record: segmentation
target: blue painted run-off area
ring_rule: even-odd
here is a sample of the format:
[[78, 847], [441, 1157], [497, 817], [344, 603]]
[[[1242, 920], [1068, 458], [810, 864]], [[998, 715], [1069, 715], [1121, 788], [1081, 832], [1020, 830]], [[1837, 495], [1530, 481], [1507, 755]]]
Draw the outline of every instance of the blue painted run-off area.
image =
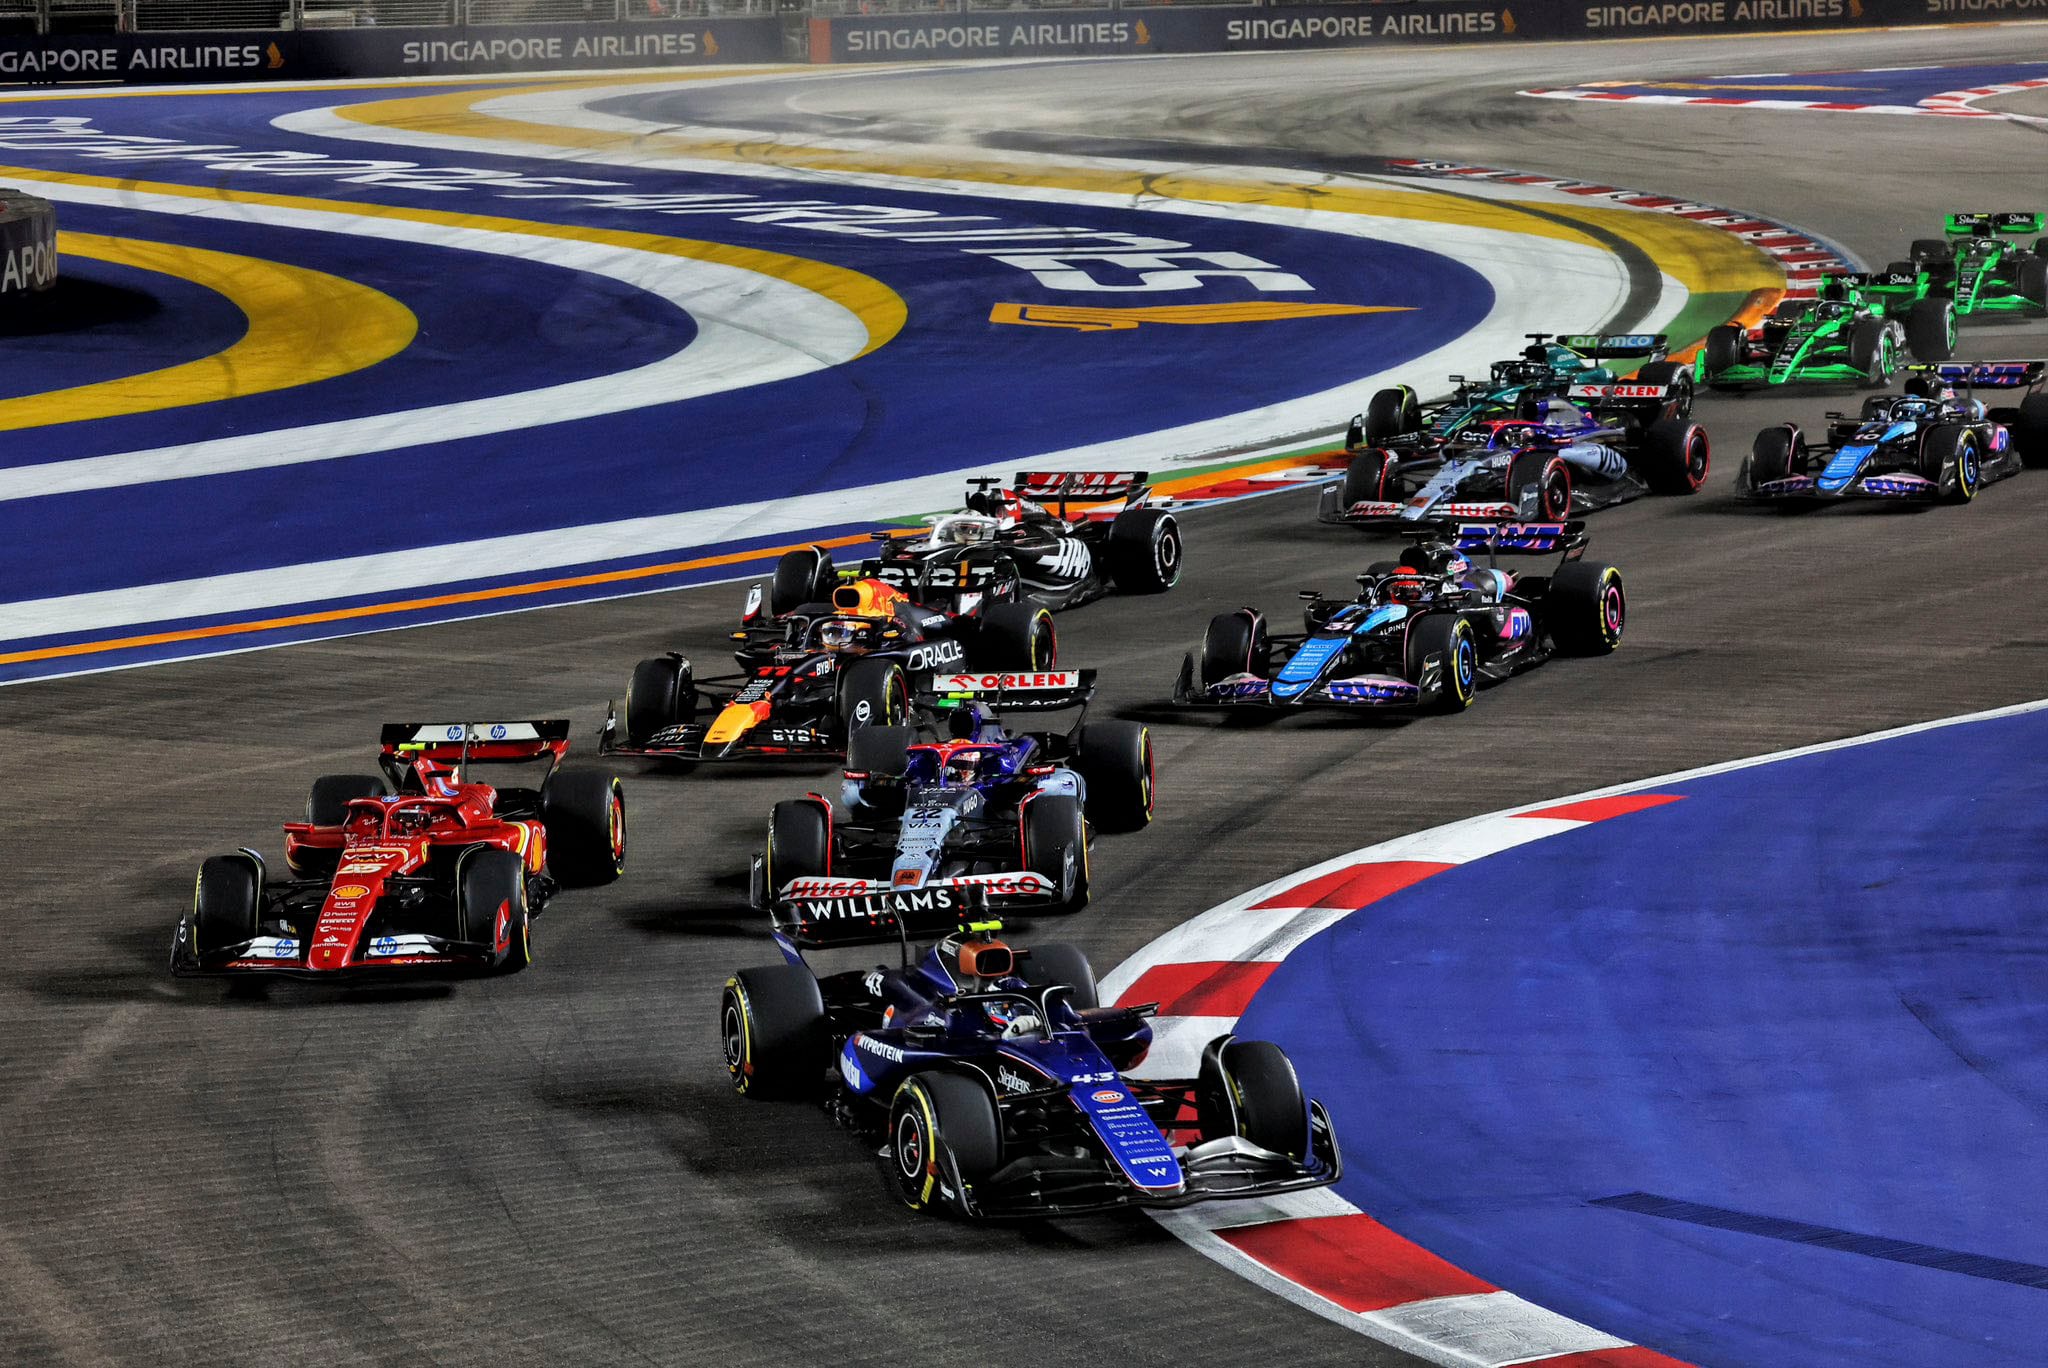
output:
[[2048, 711], [1953, 726], [1658, 788], [1685, 800], [1587, 826], [1438, 874], [1359, 912], [1305, 944], [1265, 983], [1239, 1033], [1282, 1042], [1337, 1122], [1348, 1156], [1342, 1195], [1425, 1248], [1544, 1307], [1706, 1366], [1972, 1368], [2048, 1358], [2048, 1033], [2048, 926], [2041, 895], [2048, 858]]
[[[334, 101], [332, 92], [270, 92], [48, 103], [37, 112], [92, 121], [43, 139], [8, 129], [0, 157], [20, 166], [339, 201], [352, 200], [696, 239], [834, 263], [878, 280], [902, 298], [909, 321], [892, 343], [819, 374], [673, 403], [447, 442], [424, 423], [410, 447], [305, 464], [0, 502], [0, 578], [7, 601], [29, 601], [599, 524], [877, 484], [971, 466], [1007, 474], [1040, 453], [1121, 439], [1311, 394], [1432, 351], [1484, 321], [1495, 301], [1481, 274], [1437, 252], [1276, 224], [872, 187], [341, 143], [280, 131], [268, 121], [289, 109]], [[683, 348], [699, 331], [687, 314], [593, 274], [496, 256], [272, 225], [262, 210], [197, 218], [63, 203], [60, 224], [96, 232], [216, 248], [323, 270], [387, 292], [420, 316], [420, 335], [408, 350], [355, 375], [210, 405], [45, 429], [11, 445], [0, 466], [97, 456], [531, 389], [640, 364]], [[758, 208], [783, 201], [878, 206], [941, 217], [941, 229], [1063, 227], [1082, 235], [1159, 235], [1264, 264], [1311, 286], [1274, 294], [1225, 273], [1186, 290], [1132, 293], [1136, 271], [1102, 266], [1104, 290], [1056, 289], [979, 243], [817, 231]], [[423, 163], [584, 178], [584, 185], [454, 193], [350, 181], [361, 162], [271, 176], [150, 153], [96, 160], [100, 133], [164, 136], [168, 130], [198, 145], [355, 158], [395, 155]], [[1155, 325], [1123, 331], [996, 325], [997, 304], [1118, 306], [1238, 303], [1256, 299], [1401, 309], [1211, 327]], [[102, 377], [121, 368], [79, 342], [22, 357], [7, 384], [15, 394]], [[162, 326], [137, 340], [134, 371], [191, 358], [189, 345], [167, 357]], [[125, 271], [123, 289], [160, 289], [163, 314], [180, 311], [191, 288]], [[547, 567], [589, 572], [631, 562], [595, 536], [590, 560]], [[635, 197], [706, 196], [676, 215]]]
[[1642, 82], [1617, 81], [1570, 88], [1607, 94], [1720, 100], [1781, 100], [1867, 106], [1911, 106], [1933, 96], [1992, 86], [2048, 79], [2048, 62], [2022, 62], [1984, 65], [1911, 67], [1893, 69], [1689, 76]]

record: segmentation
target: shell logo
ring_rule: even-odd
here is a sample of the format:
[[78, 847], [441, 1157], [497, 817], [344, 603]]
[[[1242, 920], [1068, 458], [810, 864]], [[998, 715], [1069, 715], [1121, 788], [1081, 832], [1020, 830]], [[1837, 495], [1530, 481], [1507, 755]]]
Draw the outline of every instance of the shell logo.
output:
[[362, 898], [368, 896], [370, 891], [366, 886], [352, 884], [332, 887], [330, 897], [345, 900]]

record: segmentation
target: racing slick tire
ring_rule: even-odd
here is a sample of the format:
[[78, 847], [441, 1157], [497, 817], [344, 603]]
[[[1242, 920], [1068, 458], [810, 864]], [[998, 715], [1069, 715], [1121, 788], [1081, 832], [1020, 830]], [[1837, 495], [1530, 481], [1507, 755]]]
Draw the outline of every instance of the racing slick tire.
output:
[[1001, 1125], [995, 1102], [987, 1087], [963, 1075], [943, 1072], [921, 1072], [901, 1082], [891, 1102], [885, 1163], [904, 1204], [918, 1211], [944, 1210], [946, 1200], [941, 1189], [940, 1149], [950, 1154], [961, 1181], [973, 1186], [995, 1172], [1002, 1162]]
[[258, 934], [261, 899], [260, 866], [246, 854], [212, 856], [203, 862], [196, 880], [192, 915], [188, 927], [188, 947], [194, 959], [251, 941]]
[[1866, 388], [1886, 385], [1897, 371], [1897, 362], [1889, 320], [1871, 317], [1853, 324], [1848, 341], [1848, 363], [1864, 377], [1858, 382]]
[[1625, 627], [1626, 595], [1620, 571], [1607, 563], [1581, 560], [1565, 564], [1554, 574], [1543, 602], [1543, 621], [1561, 655], [1590, 656], [1611, 653], [1619, 644]]
[[1153, 508], [1131, 508], [1118, 513], [1111, 525], [1106, 546], [1108, 573], [1119, 593], [1135, 595], [1162, 593], [1176, 586], [1182, 574], [1184, 547], [1176, 516], [1166, 510]]
[[1140, 830], [1152, 820], [1154, 808], [1155, 760], [1150, 728], [1138, 722], [1106, 721], [1082, 725], [1074, 739], [1075, 765], [1085, 784], [1087, 819], [1108, 833]]
[[849, 732], [871, 725], [898, 725], [908, 718], [911, 701], [909, 681], [901, 665], [891, 659], [864, 658], [853, 661], [840, 678], [838, 707], [841, 718]]
[[2023, 463], [2028, 466], [2048, 465], [2048, 393], [2029, 395], [2022, 401], [2012, 430], [2014, 443]]
[[1278, 1045], [1266, 1041], [1242, 1040], [1228, 1035], [1212, 1040], [1203, 1050], [1197, 1076], [1196, 1101], [1199, 1131], [1205, 1141], [1234, 1135], [1272, 1152], [1305, 1162], [1310, 1152], [1310, 1123], [1306, 1101], [1292, 1063]]
[[1003, 603], [987, 608], [969, 645], [970, 661], [977, 669], [1002, 672], [1037, 672], [1052, 669], [1057, 663], [1057, 635], [1049, 610], [1027, 603]]
[[1378, 390], [1372, 397], [1364, 413], [1360, 434], [1363, 444], [1377, 447], [1392, 437], [1418, 432], [1421, 428], [1420, 406], [1414, 391], [1406, 385]]
[[1420, 685], [1425, 667], [1432, 656], [1442, 660], [1441, 688], [1430, 706], [1433, 711], [1448, 713], [1460, 712], [1469, 707], [1476, 697], [1478, 673], [1477, 646], [1471, 625], [1461, 614], [1449, 612], [1429, 613], [1413, 626], [1407, 637], [1406, 654], [1407, 679]]
[[461, 938], [487, 947], [491, 968], [498, 973], [516, 973], [530, 963], [530, 913], [524, 861], [518, 854], [493, 846], [475, 846], [465, 853], [457, 867], [456, 916]]
[[[1516, 454], [1510, 460], [1506, 476], [1506, 501], [1518, 510], [1518, 515], [1541, 521], [1561, 521], [1569, 516], [1572, 508], [1572, 477], [1569, 464], [1553, 452], [1529, 451]], [[1524, 494], [1533, 489], [1535, 493], [1534, 508], [1522, 513]]]
[[1918, 301], [1911, 308], [1904, 321], [1908, 348], [1917, 360], [1926, 363], [1943, 362], [1952, 357], [1957, 336], [1956, 317], [1953, 302], [1945, 298], [1928, 297]]
[[1711, 389], [1732, 389], [1738, 386], [1718, 382], [1717, 377], [1730, 368], [1742, 364], [1745, 359], [1745, 330], [1738, 325], [1715, 326], [1707, 335], [1702, 350], [1702, 374]]
[[383, 777], [371, 775], [339, 774], [319, 776], [313, 783], [307, 800], [306, 819], [310, 825], [325, 827], [338, 826], [344, 821], [348, 802], [358, 799], [384, 796], [388, 792]]
[[551, 876], [564, 888], [605, 886], [617, 880], [624, 871], [626, 856], [626, 810], [621, 781], [607, 770], [557, 770], [541, 785], [540, 814], [547, 841], [547, 868]]
[[853, 732], [849, 739], [845, 770], [865, 775], [870, 780], [887, 780], [902, 779], [908, 767], [909, 749], [918, 739], [917, 727], [904, 725], [870, 725]]
[[1201, 681], [1206, 688], [1236, 674], [1247, 673], [1266, 679], [1271, 673], [1271, 649], [1264, 618], [1248, 610], [1213, 616], [1205, 632], [1201, 666]]
[[1089, 863], [1086, 822], [1081, 802], [1065, 794], [1044, 794], [1031, 798], [1024, 806], [1022, 817], [1022, 861], [1025, 868], [1054, 884], [1055, 910], [1074, 912], [1086, 905], [1089, 894]]
[[[341, 774], [319, 776], [312, 784], [306, 807], [306, 819], [309, 824], [322, 827], [337, 827], [344, 821], [348, 803], [354, 799], [384, 796], [388, 790], [381, 776]], [[287, 850], [287, 867], [294, 876], [301, 878], [322, 878], [331, 876], [342, 853], [341, 848], [321, 849], [298, 846]]]
[[628, 746], [638, 748], [646, 745], [662, 730], [691, 721], [695, 710], [695, 692], [692, 665], [678, 655], [641, 660], [635, 667], [625, 699], [623, 726]]
[[1691, 366], [1680, 362], [1658, 361], [1642, 365], [1634, 377], [1634, 383], [1666, 386], [1670, 392], [1665, 411], [1665, 416], [1682, 420], [1690, 417], [1694, 401], [1693, 371]]
[[1638, 465], [1652, 492], [1661, 495], [1689, 495], [1697, 492], [1705, 483], [1711, 464], [1711, 446], [1704, 428], [1688, 420], [1661, 419], [1646, 428], [1638, 453]]
[[1923, 264], [1929, 262], [1946, 262], [1953, 258], [1953, 250], [1945, 239], [1916, 239], [1911, 242], [1909, 254], [1914, 264]]
[[1361, 502], [1395, 503], [1393, 479], [1399, 462], [1392, 453], [1378, 450], [1366, 450], [1354, 455], [1343, 477], [1341, 488], [1342, 511], [1347, 512]]
[[1940, 487], [1945, 471], [1953, 465], [1955, 476], [1953, 487], [1938, 490], [1941, 501], [1952, 504], [1964, 504], [1972, 501], [1983, 486], [1982, 449], [1975, 431], [1966, 424], [1939, 424], [1923, 434], [1919, 456], [1919, 474]]
[[821, 1093], [830, 1059], [828, 1020], [817, 978], [803, 966], [785, 964], [738, 970], [727, 980], [720, 1002], [721, 1038], [731, 1086], [742, 1097], [808, 1099]]
[[793, 879], [827, 877], [832, 871], [834, 847], [830, 809], [824, 802], [807, 798], [777, 801], [772, 808], [764, 863], [764, 879], [771, 898]]
[[1019, 975], [1028, 983], [1037, 986], [1064, 984], [1072, 990], [1066, 1000], [1076, 1010], [1092, 1010], [1099, 1006], [1099, 991], [1096, 978], [1088, 957], [1079, 947], [1066, 943], [1048, 943], [1031, 947], [1018, 962]]
[[832, 588], [837, 584], [836, 568], [830, 555], [819, 547], [809, 547], [784, 553], [778, 560], [771, 587], [770, 605], [772, 613], [778, 617], [791, 613], [806, 604], [829, 601]]
[[2048, 262], [2038, 256], [2021, 261], [2015, 275], [2015, 287], [2018, 294], [2032, 303], [2036, 309], [2048, 310]]
[[1789, 478], [1804, 471], [1806, 454], [1804, 439], [1798, 428], [1788, 423], [1760, 430], [1753, 442], [1750, 458], [1746, 466], [1746, 488], [1753, 492], [1761, 485]]

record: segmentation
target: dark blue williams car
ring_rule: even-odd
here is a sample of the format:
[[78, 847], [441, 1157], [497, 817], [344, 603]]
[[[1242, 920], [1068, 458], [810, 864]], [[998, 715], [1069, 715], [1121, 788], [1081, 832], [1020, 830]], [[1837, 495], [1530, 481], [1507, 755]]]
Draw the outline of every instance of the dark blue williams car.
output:
[[[1338, 1143], [1322, 1105], [1306, 1100], [1286, 1054], [1269, 1042], [1220, 1037], [1205, 1047], [1195, 1079], [1142, 1081], [1124, 1077], [1151, 1048], [1153, 1004], [1101, 1008], [1088, 959], [1070, 944], [1016, 949], [998, 938], [999, 922], [972, 919], [985, 898], [978, 889], [941, 886], [914, 891], [777, 903], [771, 921], [786, 964], [739, 970], [728, 980], [721, 1003], [722, 1042], [733, 1087], [742, 1095], [822, 1101], [834, 1119], [876, 1145], [886, 1179], [909, 1207], [975, 1219], [1060, 1216], [1130, 1207], [1176, 1207], [1216, 1199], [1261, 1197], [1331, 1184], [1342, 1175]], [[899, 965], [817, 973], [806, 953], [879, 943], [899, 946]], [[947, 931], [920, 953], [912, 940]]]

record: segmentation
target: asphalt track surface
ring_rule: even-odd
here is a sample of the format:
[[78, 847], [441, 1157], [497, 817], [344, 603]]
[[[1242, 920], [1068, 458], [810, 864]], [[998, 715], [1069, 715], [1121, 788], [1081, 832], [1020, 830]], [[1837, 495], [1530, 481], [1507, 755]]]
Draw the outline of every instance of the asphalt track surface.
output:
[[[757, 1363], [1091, 1359], [1128, 1363], [1408, 1363], [1207, 1264], [1138, 1216], [994, 1231], [917, 1221], [888, 1203], [858, 1147], [808, 1110], [739, 1103], [726, 1089], [713, 1034], [717, 988], [730, 967], [772, 959], [739, 879], [772, 800], [806, 785], [785, 773], [629, 777], [631, 871], [613, 890], [563, 900], [536, 931], [536, 967], [515, 981], [344, 996], [277, 989], [261, 1000], [171, 985], [161, 969], [170, 928], [201, 856], [249, 840], [268, 850], [315, 773], [361, 768], [378, 719], [449, 715], [573, 716], [585, 736], [638, 657], [674, 646], [713, 661], [739, 600], [729, 585], [7, 689], [0, 710], [13, 776], [3, 830], [12, 906], [0, 932], [0, 1344], [22, 1361]], [[1162, 814], [1152, 829], [1099, 847], [1094, 907], [1061, 928], [1105, 969], [1159, 932], [1239, 889], [1366, 843], [1479, 812], [1693, 765], [2032, 698], [2043, 693], [2048, 475], [2025, 474], [1961, 510], [1756, 515], [1727, 497], [1736, 458], [1757, 426], [1847, 398], [1755, 396], [1700, 404], [1719, 451], [1708, 492], [1599, 514], [1593, 548], [1630, 580], [1629, 638], [1610, 660], [1557, 663], [1485, 696], [1467, 717], [1377, 726], [1307, 717], [1244, 730], [1158, 716]], [[1531, 79], [1528, 51], [1465, 50], [1091, 63], [858, 76], [719, 98], [722, 119], [910, 138], [975, 131], [1098, 152], [1105, 141], [1249, 147], [1273, 162], [1425, 155], [1592, 178], [1772, 213], [1881, 264], [1950, 208], [2003, 208], [2044, 150], [2040, 128], [1983, 121], [1594, 106], [1513, 98]], [[1248, 602], [1284, 615], [1298, 586], [1340, 588], [1373, 552], [1357, 533], [1314, 525], [1309, 494], [1289, 494], [1190, 515], [1187, 580], [1166, 599], [1100, 603], [1061, 620], [1063, 659], [1103, 668], [1107, 709], [1146, 717], [1211, 612]], [[1542, 47], [1542, 81], [2038, 56], [2041, 27], [1817, 38]], [[2041, 324], [1968, 327], [1970, 355], [2048, 352]], [[1870, 184], [1878, 158], [1911, 171]]]

